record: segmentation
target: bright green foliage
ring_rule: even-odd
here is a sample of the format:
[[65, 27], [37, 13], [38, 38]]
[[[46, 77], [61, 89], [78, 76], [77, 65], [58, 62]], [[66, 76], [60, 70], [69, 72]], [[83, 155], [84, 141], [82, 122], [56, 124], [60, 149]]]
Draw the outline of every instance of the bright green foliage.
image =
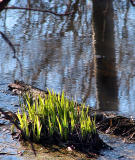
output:
[[23, 132], [23, 133], [27, 139], [32, 139], [37, 142], [41, 140], [45, 136], [49, 138], [57, 135], [60, 139], [65, 141], [69, 139], [74, 134], [80, 136], [78, 139], [85, 140], [89, 138], [94, 134], [96, 133], [95, 118], [92, 121], [88, 113], [89, 108], [84, 105], [79, 106], [72, 100], [68, 100], [65, 96], [63, 91], [61, 96], [60, 94], [56, 95], [57, 94], [52, 91], [51, 93], [48, 89], [48, 95], [44, 95], [44, 98], [40, 97], [40, 96], [37, 98], [33, 97], [33, 101], [31, 101], [31, 97], [27, 94], [23, 97], [25, 97], [21, 106], [21, 114], [19, 110], [18, 111], [17, 115], [20, 123], [20, 127]]
[[36, 138], [38, 142], [40, 138], [40, 136], [42, 125], [40, 125], [40, 122], [38, 116], [36, 116], [36, 123], [37, 133]]

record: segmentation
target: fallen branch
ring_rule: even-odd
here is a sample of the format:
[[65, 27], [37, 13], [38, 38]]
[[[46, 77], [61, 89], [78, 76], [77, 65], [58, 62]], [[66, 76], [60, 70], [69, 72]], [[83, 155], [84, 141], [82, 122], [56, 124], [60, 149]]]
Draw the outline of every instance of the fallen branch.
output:
[[62, 14], [57, 13], [50, 10], [37, 9], [33, 8], [29, 8], [21, 7], [12, 6], [10, 7], [5, 7], [5, 9], [16, 9], [23, 10], [27, 10], [31, 11], [29, 10], [34, 11], [42, 12], [49, 13], [53, 14], [57, 16], [66, 16], [71, 15], [74, 13], [72, 12], [66, 12]]
[[9, 89], [10, 90], [16, 95], [22, 95], [27, 93], [28, 92], [33, 95], [37, 96], [41, 95], [39, 96], [44, 97], [45, 94], [48, 94], [48, 91], [41, 90], [28, 84], [26, 84], [22, 81], [15, 80], [15, 82], [8, 85]]
[[18, 130], [21, 130], [20, 126], [18, 124], [18, 118], [15, 113], [8, 111], [4, 111], [0, 106], [0, 113], [2, 113], [3, 114], [5, 119], [10, 121], [11, 123], [15, 125]]

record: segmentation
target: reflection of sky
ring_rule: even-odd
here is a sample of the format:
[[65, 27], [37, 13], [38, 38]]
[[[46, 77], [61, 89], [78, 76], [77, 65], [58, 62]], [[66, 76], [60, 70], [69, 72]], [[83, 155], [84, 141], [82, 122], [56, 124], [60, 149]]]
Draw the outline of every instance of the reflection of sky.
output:
[[[14, 11], [9, 10], [7, 14], [6, 23], [6, 27], [7, 25], [6, 29], [9, 31], [13, 31], [12, 30], [16, 25], [18, 22], [18, 18], [17, 14], [18, 14], [20, 13], [14, 10]], [[8, 15], [9, 15], [9, 16], [8, 17]]]
[[135, 16], [134, 7], [130, 6], [128, 11], [126, 8], [120, 11], [121, 10], [115, 10], [116, 13], [114, 14], [117, 14], [117, 18], [115, 21], [116, 37], [115, 42], [116, 40], [116, 55], [117, 59], [116, 60], [118, 71], [118, 82], [120, 86], [119, 87], [119, 110], [123, 112], [128, 112], [132, 113], [135, 112], [135, 102], [134, 104], [135, 96], [135, 69], [134, 71], [135, 65], [135, 35]]

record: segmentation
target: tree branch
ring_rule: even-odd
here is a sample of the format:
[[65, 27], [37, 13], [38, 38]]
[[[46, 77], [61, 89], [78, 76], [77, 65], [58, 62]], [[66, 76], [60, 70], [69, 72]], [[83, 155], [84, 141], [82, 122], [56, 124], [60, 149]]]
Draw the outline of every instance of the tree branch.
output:
[[72, 13], [74, 12], [66, 12], [62, 14], [57, 13], [50, 10], [37, 9], [31, 8], [26, 8], [28, 7], [24, 8], [26, 7], [20, 7], [12, 6], [10, 7], [5, 7], [5, 9], [14, 9], [27, 10], [36, 11], [40, 12], [44, 12], [53, 14], [57, 16], [66, 16], [74, 14]]

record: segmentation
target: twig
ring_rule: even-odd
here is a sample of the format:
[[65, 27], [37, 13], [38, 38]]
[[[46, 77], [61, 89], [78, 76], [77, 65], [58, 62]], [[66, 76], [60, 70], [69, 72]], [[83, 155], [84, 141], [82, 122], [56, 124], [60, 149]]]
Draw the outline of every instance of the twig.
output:
[[14, 9], [27, 10], [36, 11], [40, 12], [44, 12], [53, 14], [57, 16], [67, 16], [73, 14], [73, 12], [66, 12], [62, 14], [57, 13], [50, 10], [37, 9], [33, 8], [26, 8], [28, 7], [24, 8], [26, 7], [20, 7], [13, 6], [9, 7], [5, 7], [5, 9]]
[[14, 46], [4, 33], [0, 31], [0, 33], [2, 37], [8, 44], [12, 49], [14, 53], [15, 56], [16, 51]]

